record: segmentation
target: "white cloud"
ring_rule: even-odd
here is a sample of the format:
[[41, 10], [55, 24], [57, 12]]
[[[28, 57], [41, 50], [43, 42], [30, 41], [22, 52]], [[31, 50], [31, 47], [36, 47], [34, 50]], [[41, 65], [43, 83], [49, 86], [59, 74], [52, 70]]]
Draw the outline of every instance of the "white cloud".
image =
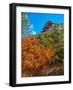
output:
[[31, 33], [34, 35], [36, 35], [36, 33], [33, 29]]
[[36, 32], [35, 32], [33, 24], [31, 24], [29, 28], [29, 30], [32, 35], [36, 35]]

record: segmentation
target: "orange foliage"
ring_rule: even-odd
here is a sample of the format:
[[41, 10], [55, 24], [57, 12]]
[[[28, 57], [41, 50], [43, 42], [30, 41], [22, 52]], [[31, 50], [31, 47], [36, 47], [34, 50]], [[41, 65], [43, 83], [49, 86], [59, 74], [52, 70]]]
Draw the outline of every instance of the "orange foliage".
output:
[[38, 39], [32, 39], [29, 37], [28, 37], [22, 40], [22, 68], [23, 70], [26, 69], [24, 70], [29, 69], [41, 70], [45, 64], [46, 66], [47, 62], [49, 65], [52, 61], [53, 63], [53, 58], [55, 55], [55, 51], [54, 50], [47, 47], [45, 47], [39, 46], [40, 42], [40, 40]]

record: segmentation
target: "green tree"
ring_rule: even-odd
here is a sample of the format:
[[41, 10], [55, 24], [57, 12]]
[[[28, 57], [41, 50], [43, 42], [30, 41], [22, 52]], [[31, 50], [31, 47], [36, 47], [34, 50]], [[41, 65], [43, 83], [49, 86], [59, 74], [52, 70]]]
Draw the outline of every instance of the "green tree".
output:
[[29, 35], [29, 31], [30, 23], [28, 17], [26, 13], [22, 12], [21, 16], [22, 24], [22, 34], [26, 36]]
[[56, 53], [55, 57], [56, 55], [55, 59], [56, 63], [60, 63], [63, 62], [64, 58], [64, 30], [61, 30], [57, 29], [57, 25], [54, 30], [48, 30], [45, 32], [39, 35], [38, 37], [40, 40], [40, 45], [42, 45], [46, 47], [55, 49], [55, 55]]

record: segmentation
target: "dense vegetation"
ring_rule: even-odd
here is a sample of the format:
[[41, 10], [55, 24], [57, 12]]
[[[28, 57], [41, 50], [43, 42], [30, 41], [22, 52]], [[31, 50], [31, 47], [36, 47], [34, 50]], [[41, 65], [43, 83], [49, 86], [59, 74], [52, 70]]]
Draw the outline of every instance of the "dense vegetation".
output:
[[[22, 76], [40, 76], [40, 74], [42, 70], [45, 66], [47, 66], [55, 64], [60, 64], [62, 63], [63, 65], [64, 61], [64, 30], [59, 30], [59, 29], [56, 24], [53, 29], [54, 30], [46, 30], [46, 31], [41, 33], [38, 35], [29, 35], [27, 36], [26, 34], [26, 37], [22, 38]], [[26, 21], [26, 29], [22, 31], [24, 31], [27, 35], [27, 29], [28, 25], [27, 20], [28, 22], [27, 18], [26, 20], [23, 21], [23, 18], [22, 20], [24, 24], [24, 21]]]

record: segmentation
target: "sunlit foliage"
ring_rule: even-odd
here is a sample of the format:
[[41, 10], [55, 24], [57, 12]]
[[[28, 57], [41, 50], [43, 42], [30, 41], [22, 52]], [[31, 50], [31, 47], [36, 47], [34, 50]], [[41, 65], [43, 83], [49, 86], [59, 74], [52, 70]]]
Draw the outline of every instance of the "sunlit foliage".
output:
[[23, 33], [25, 37], [22, 38], [22, 45], [21, 43], [22, 51], [22, 56], [21, 54], [22, 58], [22, 76], [36, 76], [40, 75], [41, 71], [44, 67], [45, 66], [53, 64], [57, 64], [64, 63], [64, 30], [60, 30], [58, 24], [54, 24], [53, 29], [51, 30], [45, 30], [45, 32], [41, 32], [40, 34], [36, 35], [29, 35], [29, 31], [30, 23], [28, 19], [28, 18], [25, 13], [22, 13], [22, 24], [24, 28], [22, 28], [22, 33]]

